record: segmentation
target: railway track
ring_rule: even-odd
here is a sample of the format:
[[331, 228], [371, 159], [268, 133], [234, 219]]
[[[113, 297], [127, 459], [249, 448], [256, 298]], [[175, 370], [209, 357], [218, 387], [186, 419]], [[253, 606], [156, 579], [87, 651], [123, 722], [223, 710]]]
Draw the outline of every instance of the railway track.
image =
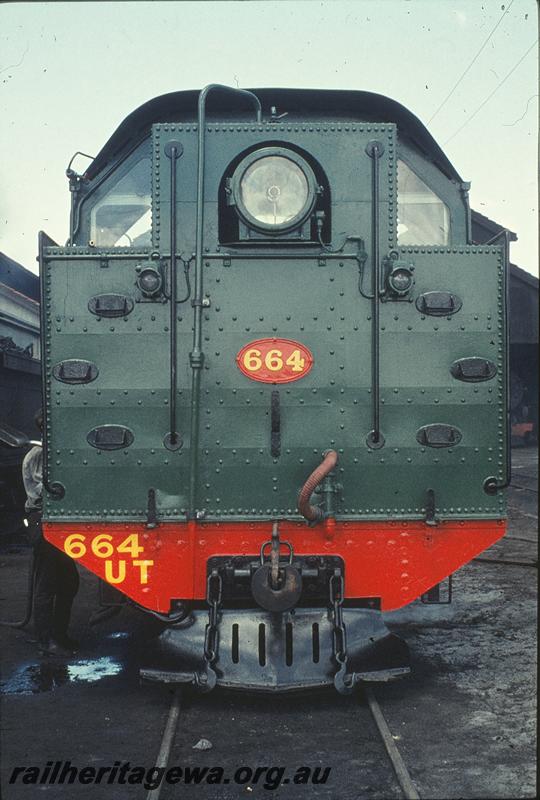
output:
[[[157, 758], [155, 763], [157, 768], [166, 768], [168, 764], [171, 750], [178, 724], [180, 714], [181, 702], [181, 692], [177, 689], [174, 693], [164, 729]], [[162, 788], [161, 784], [154, 789], [149, 790], [146, 800], [159, 800]]]
[[516, 477], [522, 478], [536, 482], [538, 481], [538, 474], [528, 474], [513, 466], [513, 470], [516, 471], [516, 476], [513, 475], [511, 485], [513, 485], [513, 478]]
[[524, 542], [532, 544], [537, 544], [539, 539], [535, 539], [517, 536], [512, 535], [508, 535], [507, 538], [508, 541], [517, 541]]
[[420, 795], [414, 785], [385, 718], [371, 687], [365, 687], [364, 691], [369, 707], [371, 713], [384, 745], [405, 800], [420, 800]]
[[[394, 797], [400, 796], [406, 800], [420, 800], [420, 795], [412, 780], [404, 760], [396, 743], [397, 736], [393, 735], [373, 690], [367, 685], [359, 689], [358, 697], [364, 698], [380, 740], [393, 771]], [[155, 763], [156, 767], [166, 770], [171, 765], [171, 758], [177, 734], [182, 725], [183, 694], [182, 689], [177, 689], [173, 695], [165, 723]], [[145, 800], [166, 800], [170, 795], [170, 787], [163, 781], [159, 786], [148, 791]], [[299, 791], [297, 796], [316, 797], [318, 791], [313, 787], [307, 787], [309, 794], [300, 794], [301, 787], [298, 787]], [[212, 798], [221, 797], [228, 798], [236, 795], [230, 794], [230, 789], [223, 788], [224, 795], [212, 794]], [[238, 785], [238, 791], [253, 792], [255, 788], [249, 785]], [[363, 714], [358, 721], [363, 727], [367, 723]], [[355, 699], [348, 698], [351, 710], [354, 710]], [[258, 769], [267, 771], [267, 767], [253, 768], [254, 774]], [[302, 725], [302, 716], [297, 717], [298, 725]], [[334, 785], [333, 789], [341, 794], [340, 787]], [[280, 786], [290, 783], [287, 777]], [[247, 726], [251, 723], [247, 719], [243, 724]], [[387, 764], [381, 767], [387, 773]], [[383, 793], [374, 795], [381, 797]], [[330, 754], [327, 760], [332, 760]], [[348, 741], [349, 749], [352, 744]], [[229, 780], [222, 781], [228, 784]]]
[[528, 561], [524, 561], [515, 559], [507, 559], [487, 557], [477, 557], [473, 559], [474, 562], [489, 563], [501, 565], [523, 567], [538, 568], [538, 562], [532, 560]]

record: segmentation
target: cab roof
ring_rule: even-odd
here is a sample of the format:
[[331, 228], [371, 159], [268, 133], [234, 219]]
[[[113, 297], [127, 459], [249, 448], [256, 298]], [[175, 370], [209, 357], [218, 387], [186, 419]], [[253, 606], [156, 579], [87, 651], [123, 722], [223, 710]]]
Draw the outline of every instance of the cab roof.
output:
[[[372, 121], [396, 124], [401, 136], [409, 140], [449, 178], [461, 182], [460, 176], [422, 122], [404, 106], [385, 96], [369, 92], [350, 90], [262, 88], [249, 90], [259, 97], [263, 110], [263, 118], [269, 118], [272, 106], [276, 107], [278, 116], [286, 113], [288, 119], [315, 118], [322, 119], [340, 117], [356, 121]], [[86, 178], [91, 179], [122, 154], [124, 150], [148, 136], [152, 125], [161, 122], [196, 121], [199, 90], [186, 90], [161, 95], [147, 102], [135, 110], [123, 121], [98, 154], [86, 172]], [[208, 119], [238, 118], [239, 113], [253, 113], [245, 98], [239, 95], [237, 100], [231, 93], [217, 90], [209, 96], [207, 107]]]

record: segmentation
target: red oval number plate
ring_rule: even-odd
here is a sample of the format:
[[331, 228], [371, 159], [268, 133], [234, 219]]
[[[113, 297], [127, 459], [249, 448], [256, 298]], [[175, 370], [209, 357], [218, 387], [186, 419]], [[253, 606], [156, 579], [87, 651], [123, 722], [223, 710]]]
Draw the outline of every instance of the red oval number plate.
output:
[[267, 383], [284, 383], [294, 381], [304, 377], [311, 369], [313, 362], [313, 357], [310, 351], [303, 345], [293, 340], [274, 338], [252, 341], [241, 349], [236, 357], [236, 361], [240, 370], [250, 379]]

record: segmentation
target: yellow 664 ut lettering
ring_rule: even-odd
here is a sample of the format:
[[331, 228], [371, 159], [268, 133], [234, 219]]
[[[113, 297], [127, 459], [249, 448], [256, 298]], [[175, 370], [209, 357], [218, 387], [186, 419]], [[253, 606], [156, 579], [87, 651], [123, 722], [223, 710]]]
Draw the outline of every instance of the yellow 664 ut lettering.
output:
[[[140, 584], [147, 584], [149, 579], [149, 568], [155, 564], [153, 560], [137, 558], [144, 552], [144, 547], [139, 544], [138, 534], [130, 534], [119, 544], [115, 547], [113, 543], [113, 537], [108, 534], [99, 534], [91, 538], [88, 544], [86, 534], [74, 533], [65, 538], [64, 545], [64, 552], [73, 559], [80, 559], [88, 553], [99, 559], [104, 559], [105, 579], [112, 584], [120, 584], [126, 580], [128, 562], [136, 572]], [[125, 554], [131, 555], [131, 561], [117, 556]]]

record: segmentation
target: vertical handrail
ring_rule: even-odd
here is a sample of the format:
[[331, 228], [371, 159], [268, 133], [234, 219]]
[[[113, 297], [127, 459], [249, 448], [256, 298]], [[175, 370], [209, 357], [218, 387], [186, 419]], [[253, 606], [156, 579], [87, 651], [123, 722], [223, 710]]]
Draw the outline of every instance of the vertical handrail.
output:
[[177, 378], [177, 277], [176, 245], [177, 223], [176, 197], [177, 193], [176, 186], [176, 161], [179, 155], [177, 146], [173, 143], [170, 149], [170, 168], [171, 172], [170, 185], [170, 307], [170, 433], [170, 445], [176, 445], [178, 437], [176, 426]]
[[379, 349], [380, 345], [379, 339], [380, 335], [379, 331], [380, 311], [379, 299], [380, 285], [379, 220], [379, 153], [377, 145], [373, 145], [372, 154], [372, 240], [374, 285], [372, 305], [373, 313], [373, 403], [373, 442], [378, 443], [380, 435], [380, 355]]
[[367, 438], [368, 446], [375, 449], [384, 446], [384, 438], [380, 431], [380, 296], [381, 292], [380, 279], [380, 245], [379, 192], [379, 161], [384, 151], [382, 143], [378, 141], [370, 141], [366, 147], [366, 152], [372, 160], [372, 223], [371, 227], [372, 277], [373, 284], [372, 301], [372, 429]]
[[259, 98], [251, 92], [218, 84], [209, 84], [200, 92], [198, 102], [198, 151], [197, 174], [196, 231], [194, 294], [192, 302], [194, 314], [193, 348], [190, 354], [190, 365], [192, 370], [191, 417], [190, 442], [190, 469], [188, 517], [194, 518], [197, 493], [197, 484], [199, 437], [201, 372], [204, 361], [204, 355], [202, 351], [202, 314], [203, 290], [204, 199], [206, 103], [210, 91], [218, 90], [231, 92], [247, 98], [255, 105], [257, 123], [262, 122], [262, 108]]

